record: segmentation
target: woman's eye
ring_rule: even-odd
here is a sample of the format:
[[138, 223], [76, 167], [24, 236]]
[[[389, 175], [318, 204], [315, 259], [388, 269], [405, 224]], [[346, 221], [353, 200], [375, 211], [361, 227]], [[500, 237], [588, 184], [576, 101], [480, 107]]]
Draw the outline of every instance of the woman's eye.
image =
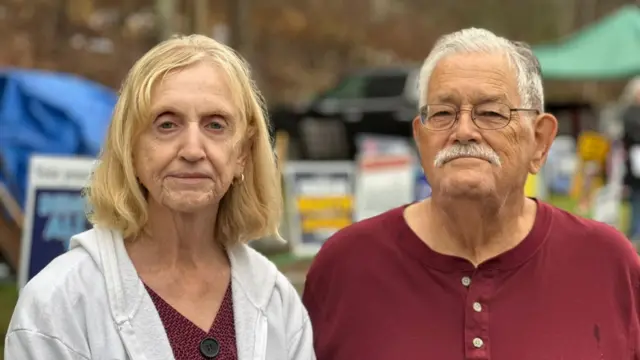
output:
[[221, 123], [217, 122], [212, 122], [208, 124], [208, 126], [209, 128], [215, 130], [222, 130], [224, 127]]
[[171, 122], [164, 122], [159, 125], [160, 130], [161, 129], [165, 129], [163, 130], [172, 129], [175, 125], [175, 124]]

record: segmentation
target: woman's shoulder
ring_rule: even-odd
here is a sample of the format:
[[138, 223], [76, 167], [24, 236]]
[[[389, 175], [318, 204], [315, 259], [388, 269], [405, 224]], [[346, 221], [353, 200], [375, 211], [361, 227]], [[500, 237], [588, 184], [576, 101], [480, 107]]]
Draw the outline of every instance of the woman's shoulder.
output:
[[[88, 253], [81, 248], [75, 248], [57, 257], [25, 285], [21, 291], [7, 333], [7, 339], [11, 339], [11, 346], [6, 348], [17, 357], [34, 358], [27, 355], [47, 353], [58, 354], [57, 351], [76, 354], [77, 358], [88, 358], [90, 351], [86, 339], [87, 324], [95, 323], [102, 324], [109, 320], [106, 291], [106, 287], [101, 279], [101, 273]], [[35, 350], [30, 347], [41, 347]]]
[[89, 254], [83, 248], [75, 248], [57, 257], [35, 276], [21, 289], [14, 315], [27, 314], [41, 314], [41, 316], [64, 316], [65, 310], [72, 313], [79, 310], [78, 305], [86, 305], [92, 303], [85, 298], [105, 298], [106, 289], [102, 280], [102, 274]]
[[237, 245], [229, 250], [232, 269], [232, 274], [234, 282], [244, 288], [253, 301], [260, 307], [264, 307], [275, 298], [279, 298], [286, 301], [292, 298], [295, 300], [299, 297], [295, 289], [289, 280], [277, 267], [274, 262], [259, 252], [247, 245]]

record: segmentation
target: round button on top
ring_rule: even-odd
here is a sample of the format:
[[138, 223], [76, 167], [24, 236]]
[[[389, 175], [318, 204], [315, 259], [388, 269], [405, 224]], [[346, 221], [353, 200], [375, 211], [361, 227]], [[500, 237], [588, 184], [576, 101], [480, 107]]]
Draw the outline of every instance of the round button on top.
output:
[[464, 286], [467, 287], [471, 284], [471, 280], [470, 277], [466, 276], [465, 276], [463, 277], [462, 277], [461, 281]]
[[220, 346], [217, 340], [213, 338], [205, 338], [200, 342], [199, 347], [200, 352], [205, 358], [209, 359], [213, 359], [219, 354]]
[[475, 337], [472, 342], [475, 348], [481, 348], [484, 344], [483, 340], [481, 338]]

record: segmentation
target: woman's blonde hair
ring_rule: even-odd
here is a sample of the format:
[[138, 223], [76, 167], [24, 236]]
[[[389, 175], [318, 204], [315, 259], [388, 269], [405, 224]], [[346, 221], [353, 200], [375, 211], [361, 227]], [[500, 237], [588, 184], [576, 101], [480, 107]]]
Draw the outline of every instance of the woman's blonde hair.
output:
[[278, 229], [282, 213], [282, 199], [280, 178], [270, 140], [269, 127], [263, 98], [251, 78], [248, 64], [230, 48], [206, 36], [192, 35], [172, 38], [157, 45], [135, 63], [123, 83], [101, 155], [85, 193], [90, 206], [89, 219], [93, 225], [119, 230], [125, 238], [135, 238], [142, 230], [147, 221], [147, 201], [135, 173], [133, 163], [133, 151], [136, 140], [149, 124], [152, 89], [169, 73], [203, 61], [209, 61], [217, 66], [226, 74], [244, 125], [243, 147], [249, 150], [243, 175], [243, 181], [235, 182], [221, 200], [216, 221], [216, 239], [226, 245], [273, 235], [280, 239]]

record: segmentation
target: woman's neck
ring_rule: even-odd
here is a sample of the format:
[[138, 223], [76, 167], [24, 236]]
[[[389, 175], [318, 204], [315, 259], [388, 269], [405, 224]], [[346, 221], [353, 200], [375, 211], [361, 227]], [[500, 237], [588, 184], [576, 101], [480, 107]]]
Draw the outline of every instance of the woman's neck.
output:
[[172, 269], [186, 271], [190, 271], [205, 267], [218, 266], [228, 266], [228, 261], [224, 247], [215, 237], [215, 229], [217, 209], [206, 209], [197, 213], [178, 213], [151, 201], [148, 210], [148, 221], [141, 234], [135, 239], [127, 243], [129, 254], [137, 268], [142, 268], [153, 271], [157, 269], [165, 271]]

